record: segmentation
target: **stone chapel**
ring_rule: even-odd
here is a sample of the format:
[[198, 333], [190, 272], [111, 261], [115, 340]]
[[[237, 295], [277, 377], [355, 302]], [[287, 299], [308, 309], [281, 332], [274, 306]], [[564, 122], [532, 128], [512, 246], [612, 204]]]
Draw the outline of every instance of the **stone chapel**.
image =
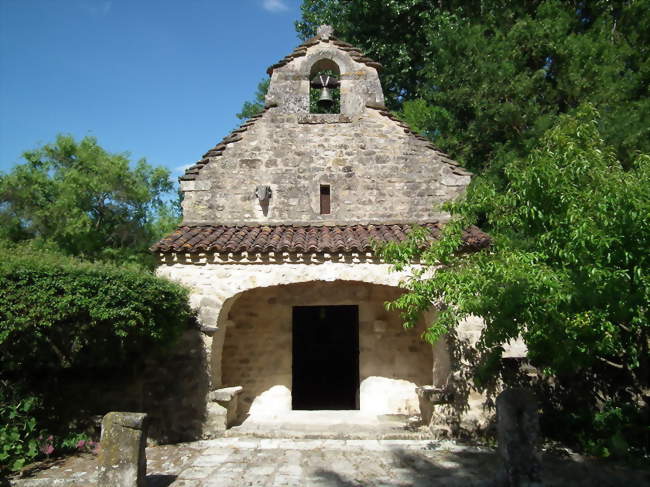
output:
[[[206, 436], [253, 415], [278, 415], [295, 410], [355, 410], [370, 414], [422, 414], [417, 390], [425, 386], [444, 388], [451, 377], [450, 358], [444, 339], [432, 347], [420, 338], [427, 320], [435, 318], [433, 309], [418, 329], [404, 330], [397, 312], [388, 312], [383, 304], [403, 293], [398, 284], [407, 274], [393, 271], [372, 252], [375, 243], [403, 240], [413, 224], [424, 225], [434, 238], [448, 216], [439, 209], [441, 203], [462, 195], [472, 175], [386, 110], [378, 72], [382, 66], [351, 45], [334, 37], [330, 27], [322, 25], [317, 34], [267, 70], [271, 78], [264, 111], [248, 120], [209, 151], [180, 178], [183, 197], [183, 221], [181, 227], [151, 248], [159, 258], [158, 273], [191, 289], [191, 304], [197, 311], [209, 367]], [[338, 113], [313, 113], [310, 95], [316, 85], [326, 98], [336, 91]], [[485, 247], [489, 239], [476, 228], [466, 232], [464, 245], [470, 250]], [[480, 333], [480, 323], [468, 327], [468, 334]], [[228, 419], [218, 419], [225, 406]], [[237, 393], [237, 409], [231, 407]]]

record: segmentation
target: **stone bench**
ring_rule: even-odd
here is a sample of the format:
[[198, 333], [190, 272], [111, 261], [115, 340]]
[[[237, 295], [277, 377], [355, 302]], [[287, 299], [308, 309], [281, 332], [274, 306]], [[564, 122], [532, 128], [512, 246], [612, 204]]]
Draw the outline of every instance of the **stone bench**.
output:
[[204, 438], [211, 438], [219, 436], [229, 427], [233, 424], [237, 416], [238, 398], [243, 389], [242, 385], [233, 387], [223, 388], [212, 391], [207, 395], [206, 418], [204, 425], [203, 432]]

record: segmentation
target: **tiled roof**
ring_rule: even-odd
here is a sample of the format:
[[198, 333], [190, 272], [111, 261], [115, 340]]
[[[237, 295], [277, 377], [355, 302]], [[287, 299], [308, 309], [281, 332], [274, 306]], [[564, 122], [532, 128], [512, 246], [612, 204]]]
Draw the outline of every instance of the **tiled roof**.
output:
[[[348, 43], [337, 39], [333, 37], [329, 37], [329, 41], [338, 48], [348, 53], [354, 61], [365, 64], [378, 70], [382, 68], [381, 64], [367, 57], [357, 48]], [[294, 51], [275, 64], [271, 66], [267, 69], [267, 74], [270, 76], [276, 68], [282, 67], [299, 57], [306, 55], [308, 48], [317, 44], [323, 39], [318, 36], [309, 39], [294, 49]]]
[[[321, 226], [280, 225], [266, 226], [227, 226], [221, 225], [183, 226], [151, 247], [150, 251], [165, 253], [200, 253], [204, 252], [231, 253], [251, 252], [256, 253], [282, 252], [299, 253], [328, 253], [371, 252], [373, 243], [402, 242], [411, 228], [411, 224], [357, 224], [355, 225]], [[478, 250], [491, 245], [489, 236], [476, 227], [470, 227], [463, 234], [463, 250]], [[435, 222], [421, 225], [430, 230], [432, 241], [440, 235], [441, 223]]]

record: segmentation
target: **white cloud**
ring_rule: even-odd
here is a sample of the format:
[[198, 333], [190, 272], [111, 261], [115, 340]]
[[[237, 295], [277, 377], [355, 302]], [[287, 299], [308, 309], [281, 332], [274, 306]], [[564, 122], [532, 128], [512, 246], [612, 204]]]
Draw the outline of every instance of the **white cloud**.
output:
[[103, 16], [107, 15], [110, 11], [113, 3], [111, 0], [82, 0], [79, 4], [81, 8], [91, 15], [96, 16]]
[[288, 10], [289, 6], [286, 4], [286, 0], [263, 0], [263, 8], [268, 11], [273, 12], [279, 12]]

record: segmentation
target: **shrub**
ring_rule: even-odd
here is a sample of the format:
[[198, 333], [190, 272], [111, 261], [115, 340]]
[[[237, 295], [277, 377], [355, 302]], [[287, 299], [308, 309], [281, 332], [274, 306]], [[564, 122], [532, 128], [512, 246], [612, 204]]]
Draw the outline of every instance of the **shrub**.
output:
[[96, 264], [45, 252], [37, 253], [30, 249], [3, 248], [5, 256], [0, 266], [0, 425], [0, 470], [16, 469], [37, 456], [45, 430], [57, 430], [57, 440], [64, 446], [75, 438], [75, 431], [66, 431], [54, 406], [63, 400], [57, 396], [57, 383], [79, 376], [96, 377], [115, 376], [126, 370], [133, 372], [148, 355], [169, 347], [187, 326], [191, 317], [186, 290], [139, 267], [124, 268], [106, 264]]
[[37, 429], [37, 420], [33, 415], [39, 404], [39, 398], [32, 396], [16, 397], [5, 384], [0, 384], [0, 473], [4, 470], [19, 470], [28, 462], [36, 458], [39, 453], [39, 437], [43, 433]]
[[150, 347], [169, 345], [179, 335], [190, 317], [186, 289], [139, 268], [120, 268], [112, 265], [87, 263], [74, 259], [49, 254], [41, 255], [25, 252], [6, 257], [0, 264], [0, 353], [3, 358], [0, 374], [18, 373], [22, 375], [71, 368], [113, 368], [130, 360], [137, 360]]

